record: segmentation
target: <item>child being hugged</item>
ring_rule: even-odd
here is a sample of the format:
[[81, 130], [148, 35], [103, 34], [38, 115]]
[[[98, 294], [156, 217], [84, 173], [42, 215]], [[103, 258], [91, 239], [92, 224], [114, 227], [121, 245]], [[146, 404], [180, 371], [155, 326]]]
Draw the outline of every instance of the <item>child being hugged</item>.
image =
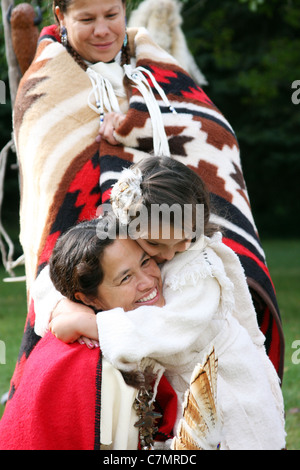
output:
[[[88, 315], [84, 312], [57, 316], [50, 322], [50, 330], [64, 341], [73, 341], [84, 335], [99, 342], [104, 357], [119, 370], [129, 372], [138, 369], [145, 358], [150, 358], [164, 368], [164, 373], [178, 395], [177, 424], [182, 416], [182, 405], [195, 365], [203, 360], [210, 349], [214, 348], [218, 361], [217, 398], [223, 422], [222, 429], [221, 449], [228, 450], [258, 449], [279, 450], [285, 448], [284, 410], [282, 394], [277, 374], [265, 351], [263, 334], [259, 330], [255, 311], [247, 285], [243, 269], [236, 254], [222, 243], [222, 236], [210, 221], [209, 195], [201, 179], [186, 166], [170, 158], [149, 157], [125, 170], [113, 189], [111, 199], [113, 211], [143, 251], [159, 263], [167, 260], [161, 267], [163, 295], [156, 282], [149, 283], [141, 296], [121, 307], [121, 287], [123, 300], [138, 281], [134, 270], [123, 270], [119, 276], [112, 276], [96, 281], [103, 288], [95, 293], [99, 303], [92, 305], [85, 296], [84, 291], [80, 299], [85, 304], [96, 307], [97, 315]], [[73, 300], [60, 286], [61, 273], [57, 273], [54, 259], [64, 259], [64, 255], [57, 247], [50, 263], [51, 278], [55, 286], [65, 296]], [[170, 207], [167, 222], [163, 211], [156, 210]], [[126, 254], [120, 252], [119, 263]]]

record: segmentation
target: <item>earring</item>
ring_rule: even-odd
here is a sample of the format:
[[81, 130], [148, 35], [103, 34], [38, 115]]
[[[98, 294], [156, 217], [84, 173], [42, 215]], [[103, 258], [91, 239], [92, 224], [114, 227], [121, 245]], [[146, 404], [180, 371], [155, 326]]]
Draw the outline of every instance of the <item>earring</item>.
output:
[[125, 49], [128, 43], [128, 38], [127, 33], [126, 31], [125, 36], [123, 43], [123, 46]]
[[66, 47], [68, 43], [68, 39], [67, 30], [65, 26], [61, 26], [60, 33], [61, 40], [61, 44], [65, 47]]

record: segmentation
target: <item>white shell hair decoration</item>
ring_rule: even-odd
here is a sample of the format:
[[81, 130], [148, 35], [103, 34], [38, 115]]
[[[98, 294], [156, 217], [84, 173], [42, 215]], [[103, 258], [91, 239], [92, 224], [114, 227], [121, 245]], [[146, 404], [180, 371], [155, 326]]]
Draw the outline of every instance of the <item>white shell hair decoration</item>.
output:
[[143, 177], [141, 172], [138, 168], [133, 170], [129, 168], [123, 170], [119, 179], [113, 186], [110, 199], [113, 211], [121, 223], [122, 224], [127, 225], [130, 221], [129, 209], [138, 204], [142, 203], [142, 192], [141, 188], [142, 178]]

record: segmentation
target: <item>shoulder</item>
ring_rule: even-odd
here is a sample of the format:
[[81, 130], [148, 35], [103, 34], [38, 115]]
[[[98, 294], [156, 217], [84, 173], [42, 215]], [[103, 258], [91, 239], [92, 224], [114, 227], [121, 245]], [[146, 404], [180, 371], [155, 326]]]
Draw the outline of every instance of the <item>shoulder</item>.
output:
[[42, 29], [38, 41], [41, 42], [41, 41], [46, 39], [49, 40], [56, 42], [60, 42], [60, 38], [58, 26], [54, 24], [54, 25], [47, 26], [43, 28]]

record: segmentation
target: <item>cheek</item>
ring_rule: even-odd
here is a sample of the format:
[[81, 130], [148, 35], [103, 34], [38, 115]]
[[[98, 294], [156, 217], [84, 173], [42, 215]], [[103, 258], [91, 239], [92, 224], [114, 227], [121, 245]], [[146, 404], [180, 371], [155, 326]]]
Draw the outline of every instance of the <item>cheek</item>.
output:
[[81, 46], [84, 40], [80, 31], [76, 30], [71, 30], [71, 33], [68, 32], [68, 40], [71, 46], [80, 54], [81, 48]]
[[160, 269], [156, 263], [152, 260], [151, 265], [149, 267], [147, 274], [151, 277], [153, 277], [159, 279], [161, 278], [161, 274]]
[[125, 22], [121, 20], [120, 21], [111, 27], [111, 28], [115, 34], [121, 37], [122, 41], [123, 41], [125, 34], [125, 30], [126, 30], [125, 26]]
[[76, 42], [79, 47], [83, 45], [81, 44], [88, 39], [90, 37], [91, 33], [91, 29], [88, 27], [78, 27], [74, 34], [74, 38]]
[[161, 250], [160, 249], [156, 247], [151, 247], [151, 246], [146, 250], [145, 248], [145, 250], [149, 256], [154, 257], [160, 254]]

